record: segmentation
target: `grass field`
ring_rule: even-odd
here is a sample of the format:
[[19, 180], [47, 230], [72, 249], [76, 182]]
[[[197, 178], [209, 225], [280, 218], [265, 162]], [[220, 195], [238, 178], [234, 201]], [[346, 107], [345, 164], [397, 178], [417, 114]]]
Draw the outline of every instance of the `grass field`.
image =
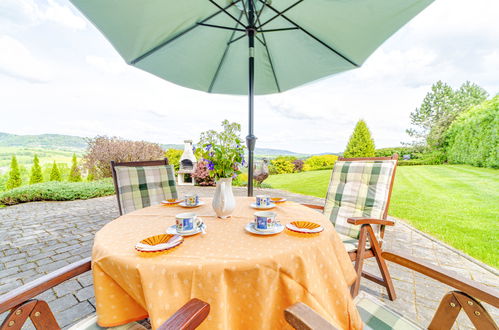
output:
[[[435, 237], [464, 252], [495, 267], [499, 267], [499, 193], [499, 170], [473, 167], [465, 165], [439, 165], [435, 166], [412, 166], [398, 167], [389, 214], [408, 221], [415, 227]], [[265, 182], [276, 188], [319, 197], [325, 197], [331, 172], [332, 171], [315, 171], [271, 176]]]

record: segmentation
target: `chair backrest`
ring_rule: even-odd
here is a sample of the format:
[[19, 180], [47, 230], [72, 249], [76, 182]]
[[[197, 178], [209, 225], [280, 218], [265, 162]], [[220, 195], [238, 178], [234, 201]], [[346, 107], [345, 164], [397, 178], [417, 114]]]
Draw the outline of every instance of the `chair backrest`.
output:
[[[357, 239], [359, 235], [360, 227], [347, 223], [347, 219], [353, 217], [364, 217], [380, 219], [386, 219], [397, 165], [398, 155], [396, 154], [391, 157], [355, 158], [344, 158], [340, 157], [334, 166], [329, 186], [324, 209], [324, 213], [335, 226], [336, 231], [341, 234]], [[381, 238], [385, 231], [381, 230]]]
[[168, 165], [168, 158], [161, 160], [117, 163], [111, 160], [111, 167], [120, 215], [121, 215], [152, 205], [159, 204], [162, 200], [169, 199], [176, 199], [178, 196], [173, 166]]

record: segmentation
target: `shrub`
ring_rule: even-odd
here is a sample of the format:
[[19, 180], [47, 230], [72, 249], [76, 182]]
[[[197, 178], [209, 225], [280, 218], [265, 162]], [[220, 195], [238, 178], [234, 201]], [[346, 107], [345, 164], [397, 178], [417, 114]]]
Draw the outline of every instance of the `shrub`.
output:
[[165, 157], [167, 157], [169, 162], [169, 164], [174, 166], [175, 171], [178, 171], [180, 167], [180, 159], [183, 153], [183, 151], [182, 150], [174, 149], [168, 149], [165, 153]]
[[130, 141], [115, 137], [98, 136], [88, 141], [88, 148], [84, 158], [84, 166], [88, 169], [95, 167], [95, 178], [112, 177], [110, 165], [111, 160], [118, 162], [141, 161], [161, 159], [164, 158], [164, 152], [158, 144], [142, 141]]
[[292, 162], [294, 166], [294, 172], [301, 172], [303, 171], [304, 161], [300, 159], [296, 159]]
[[75, 154], [73, 154], [72, 163], [72, 164], [69, 175], [68, 181], [73, 182], [78, 182], [82, 181], [81, 173], [77, 163], [77, 159]]
[[390, 157], [395, 154], [398, 154], [400, 160], [405, 155], [410, 155], [411, 160], [415, 159], [419, 159], [423, 158], [423, 152], [422, 148], [414, 147], [397, 147], [393, 148], [388, 148], [376, 149], [375, 152], [375, 157]]
[[248, 178], [248, 174], [246, 173], [240, 173], [233, 181], [233, 185], [236, 186], [247, 186]]
[[38, 156], [35, 154], [33, 162], [33, 165], [31, 169], [30, 181], [29, 182], [30, 184], [34, 184], [43, 182], [43, 176], [41, 166], [40, 167]]
[[59, 170], [55, 161], [54, 162], [50, 173], [50, 177], [49, 181], [62, 181], [61, 176], [61, 174]]
[[338, 159], [338, 155], [318, 155], [316, 156], [312, 156], [305, 160], [303, 168], [304, 171], [320, 170], [333, 168], [333, 167], [335, 163]]
[[86, 182], [47, 182], [24, 186], [13, 189], [0, 194], [0, 204], [7, 205], [12, 205], [25, 202], [40, 201], [63, 201], [81, 199], [86, 199], [110, 195], [114, 194], [114, 187], [111, 179], [103, 179], [105, 180], [95, 181], [90, 183]]
[[293, 161], [297, 159], [294, 157], [284, 156], [280, 156], [270, 161], [269, 172], [271, 174], [278, 174], [293, 173], [295, 168]]
[[446, 151], [449, 162], [454, 163], [468, 164], [483, 167], [499, 168], [499, 94], [495, 97], [478, 105], [463, 113], [455, 120], [446, 133]]
[[205, 186], [215, 186], [215, 181], [213, 177], [212, 178], [211, 173], [208, 168], [208, 163], [205, 161], [199, 161], [197, 164], [193, 174], [192, 175], [193, 180], [195, 180], [198, 185]]
[[349, 141], [344, 153], [344, 157], [348, 158], [357, 157], [374, 157], [375, 151], [374, 141], [371, 136], [370, 132], [364, 120], [359, 120]]
[[18, 187], [22, 185], [22, 181], [18, 163], [16, 158], [17, 157], [13, 155], [11, 160], [10, 169], [8, 177], [8, 179], [5, 185], [7, 190], [13, 189]]

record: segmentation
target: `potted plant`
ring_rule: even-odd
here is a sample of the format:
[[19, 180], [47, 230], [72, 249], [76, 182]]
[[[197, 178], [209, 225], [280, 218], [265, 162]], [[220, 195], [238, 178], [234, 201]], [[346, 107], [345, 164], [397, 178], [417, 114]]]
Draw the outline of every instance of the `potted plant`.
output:
[[203, 159], [206, 163], [211, 176], [216, 180], [216, 190], [213, 199], [212, 205], [218, 217], [223, 218], [229, 218], [235, 208], [235, 201], [232, 189], [232, 179], [241, 173], [240, 169], [244, 164], [244, 147], [239, 136], [241, 129], [240, 124], [236, 123], [229, 123], [228, 119], [222, 122], [223, 131], [219, 132], [212, 130], [201, 133], [200, 144], [202, 148], [202, 155]]

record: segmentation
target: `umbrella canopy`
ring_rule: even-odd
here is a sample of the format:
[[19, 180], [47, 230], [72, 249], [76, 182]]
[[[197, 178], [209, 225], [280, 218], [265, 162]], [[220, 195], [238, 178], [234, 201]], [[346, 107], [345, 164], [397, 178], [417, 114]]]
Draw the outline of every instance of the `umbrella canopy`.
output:
[[247, 140], [250, 157], [248, 186], [252, 191], [252, 152], [255, 140], [253, 133], [253, 94], [266, 94], [282, 92], [329, 75], [359, 67], [375, 49], [402, 26], [434, 0], [145, 0], [70, 0], [74, 5], [102, 32], [127, 63], [179, 85], [207, 92], [229, 94], [250, 94], [250, 130]]

